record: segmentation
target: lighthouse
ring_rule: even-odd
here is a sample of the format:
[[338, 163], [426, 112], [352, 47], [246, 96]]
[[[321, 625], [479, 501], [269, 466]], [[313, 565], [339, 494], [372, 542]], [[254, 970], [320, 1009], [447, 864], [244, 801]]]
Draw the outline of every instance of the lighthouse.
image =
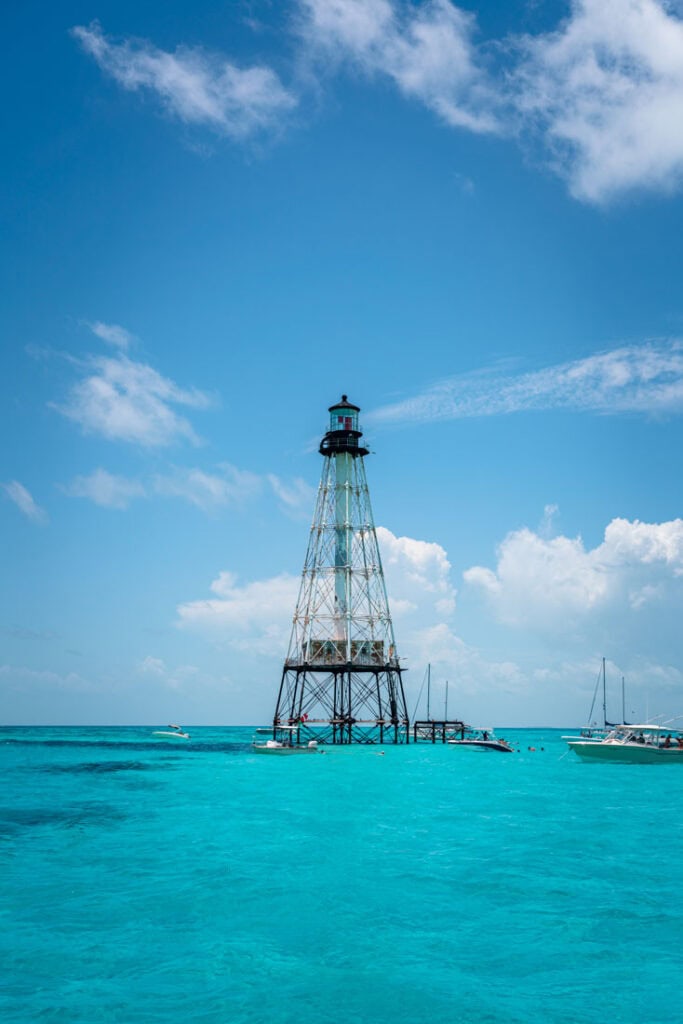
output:
[[274, 727], [297, 726], [300, 742], [315, 740], [320, 744], [408, 743], [409, 725], [402, 680], [364, 465], [369, 450], [362, 445], [358, 408], [345, 395], [329, 409], [329, 427], [318, 448], [324, 461], [287, 655], [284, 664], [273, 723]]

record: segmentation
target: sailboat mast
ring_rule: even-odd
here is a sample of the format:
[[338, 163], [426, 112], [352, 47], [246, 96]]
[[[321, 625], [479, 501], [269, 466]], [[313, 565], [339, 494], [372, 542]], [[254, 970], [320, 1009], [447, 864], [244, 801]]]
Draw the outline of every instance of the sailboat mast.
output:
[[625, 723], [625, 682], [623, 674], [622, 677], [622, 723]]
[[448, 716], [448, 680], [446, 681], [445, 696], [445, 707], [444, 718], [447, 722]]
[[431, 670], [431, 666], [429, 662], [428, 664], [427, 687], [427, 719], [430, 720], [430, 690]]
[[606, 678], [605, 657], [602, 658], [603, 680], [603, 724], [605, 729], [607, 728], [606, 709]]

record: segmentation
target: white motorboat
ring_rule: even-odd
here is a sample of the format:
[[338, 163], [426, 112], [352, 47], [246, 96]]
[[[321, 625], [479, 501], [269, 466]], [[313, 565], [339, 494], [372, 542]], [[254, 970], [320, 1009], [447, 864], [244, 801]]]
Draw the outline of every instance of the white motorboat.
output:
[[252, 752], [259, 753], [283, 755], [302, 753], [319, 753], [317, 741], [313, 740], [303, 743], [297, 742], [299, 727], [295, 725], [292, 726], [280, 726], [268, 728], [257, 729], [252, 744]]
[[590, 739], [576, 739], [568, 741], [568, 745], [576, 754], [585, 759], [629, 763], [683, 763], [683, 732], [658, 725], [647, 724], [639, 725], [617, 725], [605, 739], [597, 741]]
[[191, 738], [189, 733], [185, 732], [181, 725], [169, 724], [167, 731], [161, 730], [153, 732], [153, 736], [163, 739], [172, 740], [188, 740]]
[[449, 745], [451, 745], [479, 750], [484, 750], [502, 752], [515, 752], [510, 745], [505, 739], [496, 737], [492, 729], [479, 729], [467, 727], [460, 738], [452, 738], [447, 741]]

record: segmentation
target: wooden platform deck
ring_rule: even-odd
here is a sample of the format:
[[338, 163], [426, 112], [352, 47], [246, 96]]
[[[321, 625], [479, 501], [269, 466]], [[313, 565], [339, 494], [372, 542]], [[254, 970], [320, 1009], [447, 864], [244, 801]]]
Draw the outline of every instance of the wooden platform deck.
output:
[[459, 739], [463, 738], [466, 727], [465, 723], [459, 720], [429, 720], [413, 721], [413, 742], [445, 743], [450, 739]]

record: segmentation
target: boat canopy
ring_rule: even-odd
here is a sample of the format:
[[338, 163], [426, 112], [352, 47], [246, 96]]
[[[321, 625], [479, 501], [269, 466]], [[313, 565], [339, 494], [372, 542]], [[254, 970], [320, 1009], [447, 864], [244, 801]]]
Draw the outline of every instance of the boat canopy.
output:
[[677, 729], [665, 726], [650, 724], [621, 724], [615, 727], [618, 731], [643, 732], [647, 731], [654, 732], [661, 732], [668, 733], [681, 731]]

